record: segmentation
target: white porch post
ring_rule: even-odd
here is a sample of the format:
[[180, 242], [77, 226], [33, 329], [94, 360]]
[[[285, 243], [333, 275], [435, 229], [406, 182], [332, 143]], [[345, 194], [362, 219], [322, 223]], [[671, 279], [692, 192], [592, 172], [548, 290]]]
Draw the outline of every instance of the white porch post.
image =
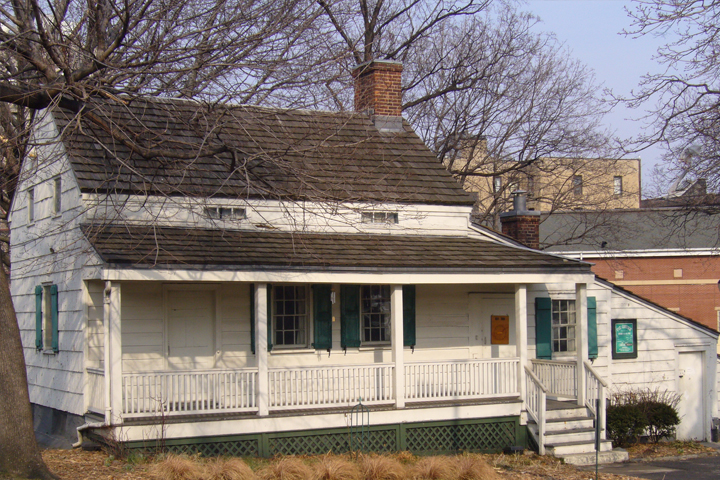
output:
[[267, 326], [270, 319], [267, 318], [268, 307], [267, 302], [267, 294], [268, 284], [257, 284], [255, 291], [255, 330], [256, 340], [255, 345], [258, 373], [257, 390], [258, 416], [267, 416], [269, 412], [269, 383], [268, 360], [268, 330]]
[[106, 393], [106, 398], [109, 402], [109, 412], [106, 405], [106, 422], [108, 419], [112, 425], [122, 425], [122, 403], [123, 399], [122, 384], [122, 377], [123, 373], [122, 366], [121, 309], [121, 285], [117, 283], [113, 284], [107, 280], [104, 295], [104, 326], [106, 335], [105, 344], [105, 370], [106, 380], [109, 376], [109, 382], [106, 382], [106, 387], [110, 387]]
[[584, 361], [588, 359], [588, 334], [587, 325], [588, 321], [587, 308], [587, 284], [579, 283], [576, 286], [576, 341], [577, 363], [577, 403], [582, 407], [585, 403], [585, 384]]
[[518, 390], [520, 393], [520, 397], [524, 402], [526, 398], [525, 368], [528, 360], [527, 349], [528, 351], [527, 338], [527, 285], [521, 284], [515, 285], [515, 325], [516, 355], [519, 359], [518, 370]]
[[403, 319], [403, 296], [402, 285], [393, 285], [391, 288], [391, 332], [392, 354], [394, 365], [394, 387], [396, 402], [396, 408], [400, 409], [405, 407], [404, 356], [404, 342]]

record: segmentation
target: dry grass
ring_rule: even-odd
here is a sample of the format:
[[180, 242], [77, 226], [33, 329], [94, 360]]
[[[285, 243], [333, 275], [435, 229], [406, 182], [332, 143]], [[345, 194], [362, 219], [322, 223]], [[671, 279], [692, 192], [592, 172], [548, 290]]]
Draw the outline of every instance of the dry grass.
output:
[[262, 480], [307, 480], [311, 478], [313, 472], [303, 461], [295, 457], [283, 457], [278, 460], [274, 461], [269, 465], [258, 471], [257, 474]]
[[361, 480], [362, 476], [359, 468], [356, 463], [352, 462], [341, 456], [328, 455], [321, 456], [318, 461], [314, 466], [314, 473], [313, 480]]
[[362, 470], [363, 476], [365, 480], [403, 480], [406, 474], [405, 469], [401, 463], [397, 460], [388, 456], [368, 455], [363, 455], [360, 459], [360, 465]]
[[216, 458], [218, 459], [208, 461], [205, 466], [205, 471], [204, 480], [253, 480], [256, 478], [254, 473], [250, 467], [240, 458]]
[[478, 455], [467, 454], [457, 457], [457, 480], [499, 480], [500, 476], [498, 474], [483, 458]]
[[202, 480], [202, 469], [196, 459], [192, 459], [186, 456], [170, 454], [162, 460], [151, 465], [148, 471], [151, 477], [157, 480]]
[[451, 458], [442, 456], [424, 457], [417, 461], [414, 466], [410, 468], [409, 477], [413, 480], [453, 480], [457, 478], [457, 474], [456, 461]]

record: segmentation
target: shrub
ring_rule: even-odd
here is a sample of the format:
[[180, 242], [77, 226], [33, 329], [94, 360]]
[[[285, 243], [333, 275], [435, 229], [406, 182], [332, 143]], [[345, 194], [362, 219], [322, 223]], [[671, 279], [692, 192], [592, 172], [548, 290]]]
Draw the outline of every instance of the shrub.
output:
[[496, 471], [480, 457], [476, 455], [463, 455], [458, 457], [457, 458], [457, 476], [458, 480], [499, 480], [500, 478]]
[[360, 480], [361, 476], [360, 470], [356, 464], [342, 457], [325, 455], [314, 465], [314, 480]]
[[263, 480], [307, 480], [311, 478], [312, 472], [309, 467], [304, 464], [300, 459], [293, 457], [283, 457], [278, 460], [273, 462], [269, 465], [258, 472], [258, 476]]
[[205, 480], [254, 480], [255, 476], [251, 468], [240, 458], [219, 458], [209, 461], [206, 465], [206, 469]]
[[395, 459], [386, 456], [368, 455], [361, 456], [361, 469], [365, 480], [402, 480], [405, 476], [405, 470], [401, 463]]
[[629, 445], [637, 442], [638, 437], [644, 432], [647, 425], [647, 418], [638, 405], [610, 405], [606, 409], [607, 435], [612, 441], [614, 447], [620, 447]]
[[200, 480], [202, 477], [202, 472], [200, 467], [197, 462], [192, 459], [182, 455], [174, 455], [170, 454], [161, 461], [154, 464], [150, 467], [149, 472], [151, 477], [157, 480]]
[[648, 402], [643, 405], [648, 425], [647, 429], [651, 443], [658, 443], [661, 439], [673, 436], [675, 432], [676, 426], [681, 422], [677, 410], [673, 406], [663, 403], [657, 402]]
[[449, 457], [436, 456], [423, 458], [417, 461], [415, 465], [411, 468], [409, 476], [411, 480], [454, 480], [457, 476], [454, 462]]

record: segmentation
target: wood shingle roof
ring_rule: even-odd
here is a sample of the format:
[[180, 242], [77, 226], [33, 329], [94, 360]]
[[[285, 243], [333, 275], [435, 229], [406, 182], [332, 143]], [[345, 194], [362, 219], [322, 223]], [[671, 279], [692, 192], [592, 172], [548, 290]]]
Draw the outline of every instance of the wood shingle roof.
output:
[[490, 273], [510, 272], [587, 273], [591, 270], [589, 264], [489, 241], [467, 237], [371, 234], [305, 233], [214, 230], [136, 225], [117, 225], [107, 226], [86, 224], [81, 228], [103, 261], [116, 267], [143, 268], [161, 268], [278, 269], [294, 269], [368, 271], [379, 269], [383, 271], [466, 271]]
[[191, 101], [118, 98], [114, 100], [92, 100], [81, 115], [57, 109], [53, 113], [82, 192], [258, 199], [288, 199], [312, 201], [392, 202], [471, 206], [475, 200], [462, 189], [405, 121], [400, 132], [378, 131], [369, 115], [264, 108], [248, 106], [210, 106]]

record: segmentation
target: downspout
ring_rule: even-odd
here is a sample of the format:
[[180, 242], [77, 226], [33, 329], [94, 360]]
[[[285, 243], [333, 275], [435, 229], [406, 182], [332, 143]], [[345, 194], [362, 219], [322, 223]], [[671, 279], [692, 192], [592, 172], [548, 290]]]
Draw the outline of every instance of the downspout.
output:
[[110, 350], [109, 346], [110, 322], [110, 309], [111, 289], [112, 285], [111, 281], [106, 281], [103, 296], [103, 342], [104, 366], [105, 398], [105, 414], [103, 422], [88, 422], [76, 428], [77, 432], [78, 441], [72, 445], [72, 448], [77, 448], [81, 446], [83, 442], [83, 432], [88, 429], [107, 427], [111, 425], [111, 384], [110, 365]]

